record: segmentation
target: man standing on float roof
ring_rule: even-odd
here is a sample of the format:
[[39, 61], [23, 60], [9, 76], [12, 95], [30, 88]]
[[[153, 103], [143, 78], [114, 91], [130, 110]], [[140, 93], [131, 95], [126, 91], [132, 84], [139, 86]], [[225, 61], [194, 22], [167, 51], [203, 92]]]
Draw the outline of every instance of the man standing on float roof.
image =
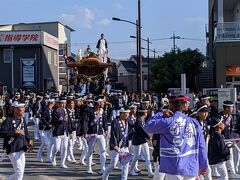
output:
[[101, 59], [103, 63], [107, 63], [108, 46], [107, 40], [104, 38], [104, 35], [102, 32], [101, 37], [98, 41], [96, 48], [97, 48], [99, 54], [99, 58]]
[[195, 119], [191, 118], [184, 114], [188, 109], [189, 104], [188, 97], [184, 96], [179, 96], [174, 98], [169, 102], [172, 104], [174, 113], [172, 117], [165, 118], [161, 112], [158, 113], [152, 117], [145, 123], [144, 130], [148, 133], [160, 134], [160, 165], [159, 172], [166, 173], [165, 180], [175, 180], [180, 179], [195, 180], [199, 175], [203, 175], [206, 173], [208, 165], [207, 160], [206, 146], [201, 126], [199, 124]]

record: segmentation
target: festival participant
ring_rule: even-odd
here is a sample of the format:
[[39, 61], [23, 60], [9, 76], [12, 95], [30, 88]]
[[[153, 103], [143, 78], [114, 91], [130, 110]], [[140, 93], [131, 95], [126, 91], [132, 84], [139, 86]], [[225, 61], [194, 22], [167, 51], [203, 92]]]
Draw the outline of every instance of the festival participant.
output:
[[224, 123], [224, 119], [221, 117], [217, 117], [219, 118], [213, 118], [212, 121], [212, 126], [214, 130], [214, 131], [210, 138], [208, 148], [208, 153], [209, 163], [213, 169], [215, 167], [220, 175], [220, 179], [223, 180], [227, 180], [229, 179], [226, 165], [226, 160], [227, 162], [230, 158], [230, 152], [229, 148], [230, 148], [235, 144], [232, 144], [228, 146], [226, 144], [224, 141], [224, 136], [223, 138], [222, 133], [225, 127]]
[[76, 163], [76, 162], [73, 151], [76, 140], [76, 135], [77, 123], [75, 113], [75, 104], [74, 99], [68, 99], [67, 102], [67, 113], [70, 127], [71, 131], [71, 133], [69, 135], [68, 145], [68, 149], [67, 160], [70, 162]]
[[87, 115], [87, 105], [82, 101], [85, 99], [77, 97], [75, 100], [76, 103], [75, 108], [75, 114], [77, 121], [77, 127], [76, 134], [79, 140], [80, 143], [81, 141], [81, 148], [82, 152], [80, 158], [80, 164], [84, 164], [82, 165], [86, 166], [85, 160], [88, 150], [88, 146], [86, 138], [83, 136], [88, 133], [87, 132], [88, 127], [85, 123], [84, 125], [84, 119], [86, 119]]
[[59, 105], [59, 106], [53, 113], [53, 128], [54, 126], [53, 135], [53, 145], [54, 143], [52, 154], [52, 165], [55, 166], [56, 166], [56, 155], [60, 150], [61, 152], [61, 162], [60, 167], [63, 168], [67, 168], [67, 166], [65, 164], [66, 157], [67, 155], [68, 139], [68, 135], [70, 131], [69, 126], [69, 122], [66, 107], [66, 98], [64, 97], [59, 97], [59, 98], [57, 101]]
[[28, 95], [25, 95], [24, 100], [25, 105], [25, 109], [24, 118], [26, 122], [27, 125], [29, 121], [31, 108], [30, 107], [30, 95], [26, 94]]
[[137, 162], [138, 158], [141, 153], [141, 149], [142, 150], [146, 164], [148, 171], [148, 175], [149, 177], [153, 177], [152, 167], [151, 165], [149, 148], [148, 143], [147, 141], [151, 138], [149, 136], [143, 129], [145, 122], [148, 115], [148, 110], [141, 109], [139, 110], [138, 111], [138, 116], [136, 121], [134, 124], [134, 130], [132, 139], [133, 155], [134, 153], [133, 159], [131, 163], [131, 167], [130, 168], [129, 173], [134, 176], [138, 175], [138, 171], [139, 173], [140, 171], [137, 167]]
[[134, 103], [132, 104], [131, 104], [129, 108], [130, 108], [129, 118], [128, 123], [129, 121], [129, 129], [131, 133], [128, 135], [129, 147], [130, 154], [131, 153], [133, 152], [132, 147], [132, 138], [134, 130], [134, 125], [136, 121], [137, 117], [137, 107]]
[[[223, 122], [225, 126], [224, 131], [223, 129], [222, 134], [225, 138], [226, 139], [230, 139], [235, 138], [232, 136], [233, 130], [232, 132], [233, 124], [233, 118], [232, 114], [234, 107], [234, 106], [233, 102], [227, 100], [223, 102], [223, 110], [220, 114], [223, 119]], [[236, 173], [235, 167], [234, 164], [234, 159], [233, 148], [236, 148], [234, 147], [232, 148], [230, 148], [230, 158], [227, 162], [227, 167], [229, 168], [230, 174], [229, 178], [240, 178], [240, 175]]]
[[100, 60], [101, 59], [103, 63], [107, 63], [108, 46], [107, 40], [105, 38], [103, 33], [102, 33], [100, 38], [97, 43], [96, 47], [98, 51], [99, 55]]
[[[196, 119], [199, 123], [202, 128], [202, 130], [206, 144], [206, 145], [208, 144], [209, 130], [208, 125], [206, 120], [208, 116], [210, 110], [207, 106], [207, 105], [200, 104], [199, 103], [198, 108], [196, 112]], [[212, 177], [211, 170], [210, 166], [208, 166], [208, 170], [206, 174], [204, 175], [204, 179], [211, 180], [212, 180]]]
[[[128, 140], [129, 129], [128, 118], [130, 110], [122, 108], [120, 110], [120, 116], [112, 121], [111, 124], [111, 129], [110, 144], [111, 158], [110, 163], [103, 174], [102, 177], [103, 180], [108, 180], [108, 177], [110, 173], [118, 163], [119, 159], [121, 159], [124, 155], [127, 156], [129, 152], [128, 145], [129, 147]], [[129, 161], [125, 161], [127, 162], [122, 162], [122, 167], [121, 180], [127, 180], [128, 174]]]
[[84, 120], [88, 125], [88, 130], [86, 135], [84, 136], [87, 138], [88, 142], [88, 148], [89, 148], [86, 159], [87, 159], [87, 173], [89, 174], [93, 174], [92, 167], [92, 156], [95, 144], [98, 143], [100, 152], [100, 174], [103, 174], [105, 170], [106, 154], [106, 147], [105, 136], [108, 135], [107, 126], [107, 117], [103, 110], [104, 106], [104, 99], [99, 99], [94, 102], [94, 108], [88, 109], [88, 115]]
[[37, 140], [39, 139], [39, 123], [41, 116], [42, 110], [42, 106], [41, 101], [42, 103], [42, 98], [41, 96], [37, 96], [36, 102], [34, 103], [33, 108], [33, 114], [34, 120], [33, 118], [35, 126], [34, 127], [34, 139]]
[[11, 161], [12, 165], [14, 169], [14, 174], [8, 177], [8, 180], [22, 180], [24, 175], [25, 163], [26, 162], [25, 157], [25, 153], [27, 150], [28, 145], [32, 146], [28, 132], [28, 131], [26, 123], [23, 118], [25, 109], [24, 108], [25, 104], [24, 103], [20, 103], [16, 100], [13, 104], [14, 112], [14, 117], [9, 117], [5, 120], [1, 126], [1, 134], [4, 138], [4, 146], [6, 150], [8, 156]]
[[52, 146], [52, 128], [53, 118], [52, 120], [53, 113], [53, 109], [55, 105], [55, 99], [50, 99], [48, 100], [47, 101], [48, 105], [47, 107], [42, 114], [39, 125], [39, 132], [41, 139], [41, 144], [39, 147], [39, 149], [37, 155], [37, 160], [41, 162], [43, 162], [42, 154], [45, 147], [47, 147], [47, 161], [50, 162], [51, 162]]
[[145, 123], [144, 130], [148, 133], [160, 134], [160, 165], [159, 172], [166, 173], [165, 180], [177, 180], [181, 179], [194, 180], [200, 175], [204, 175], [206, 173], [208, 165], [207, 160], [206, 146], [201, 126], [199, 124], [196, 120], [186, 116], [184, 113], [188, 110], [189, 104], [188, 97], [184, 96], [179, 96], [170, 100], [173, 108], [174, 113], [172, 117], [166, 118], [162, 116], [162, 113], [157, 113], [152, 117]]

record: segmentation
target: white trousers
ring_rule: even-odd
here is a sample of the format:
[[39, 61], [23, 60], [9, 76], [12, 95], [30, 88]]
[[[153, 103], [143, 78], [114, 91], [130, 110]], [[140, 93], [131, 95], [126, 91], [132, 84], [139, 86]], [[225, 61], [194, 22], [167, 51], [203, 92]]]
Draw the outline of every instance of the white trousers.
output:
[[47, 161], [50, 162], [52, 161], [52, 153], [54, 144], [53, 143], [53, 137], [51, 129], [49, 132], [49, 139], [47, 147]]
[[11, 153], [8, 155], [11, 162], [13, 166], [14, 172], [14, 174], [8, 177], [7, 180], [22, 180], [24, 175], [25, 163], [25, 153], [24, 151], [21, 151], [17, 152]]
[[80, 163], [83, 163], [85, 160], [86, 156], [88, 152], [88, 146], [87, 141], [83, 136], [79, 137], [81, 138], [83, 149], [82, 153], [80, 157]]
[[137, 146], [133, 145], [132, 144], [133, 154], [133, 159], [131, 163], [130, 171], [131, 173], [134, 169], [136, 172], [137, 166], [137, 162], [138, 158], [141, 153], [141, 149], [142, 150], [145, 160], [146, 165], [148, 170], [148, 174], [152, 174], [153, 172], [152, 173], [152, 168], [150, 159], [150, 155], [148, 143], [147, 142], [145, 143]]
[[233, 150], [234, 146], [233, 148], [229, 148], [230, 152], [230, 158], [226, 163], [227, 166], [231, 174], [236, 174], [234, 163]]
[[[108, 177], [110, 173], [114, 168], [117, 164], [119, 160], [119, 153], [113, 150], [111, 150], [111, 157], [110, 164], [109, 164], [104, 172], [104, 174], [102, 176], [102, 180], [108, 180]], [[121, 175], [121, 180], [127, 180], [128, 176], [128, 173], [129, 163], [126, 164], [122, 166]], [[125, 152], [129, 152], [128, 149], [129, 148], [125, 148], [124, 152], [125, 150]]]
[[52, 136], [50, 130], [39, 130], [39, 132], [41, 140], [41, 146], [40, 144], [37, 156], [38, 159], [42, 159], [42, 155], [44, 148], [48, 147], [47, 148], [47, 152], [51, 150], [49, 149], [50, 147], [48, 145], [50, 140]]
[[39, 139], [39, 118], [35, 118], [34, 116], [34, 125], [35, 123], [34, 130], [34, 139], [37, 140]]
[[[236, 149], [238, 148], [233, 147], [233, 156], [235, 157], [234, 159], [235, 169], [237, 173], [239, 171], [240, 163], [240, 152]], [[240, 147], [240, 143], [239, 141], [236, 145], [239, 149]]]
[[158, 163], [153, 166], [155, 166], [153, 180], [164, 180], [165, 176], [165, 173], [163, 173], [159, 172], [159, 163], [157, 162]]
[[24, 118], [27, 125], [29, 121], [29, 112], [25, 112], [24, 114]]
[[228, 179], [228, 174], [226, 164], [226, 162], [222, 162], [220, 163], [219, 163], [215, 165], [211, 165], [212, 168], [216, 168], [221, 177], [220, 176], [219, 180], [228, 180], [229, 178]]
[[87, 159], [88, 171], [92, 171], [92, 166], [91, 168], [92, 162], [92, 156], [95, 144], [98, 143], [99, 148], [100, 152], [99, 151], [100, 155], [100, 167], [102, 174], [105, 170], [106, 154], [106, 150], [105, 139], [104, 135], [96, 135], [96, 140], [94, 144], [93, 145], [89, 145], [89, 147], [86, 159]]
[[194, 180], [197, 178], [195, 177], [190, 177], [186, 176], [176, 175], [166, 174], [165, 176], [165, 180]]
[[53, 145], [54, 143], [52, 154], [52, 161], [55, 162], [56, 162], [56, 155], [60, 150], [61, 158], [61, 166], [64, 166], [65, 164], [67, 153], [68, 142], [68, 138], [66, 134], [63, 134], [65, 135], [54, 137], [53, 138]]
[[111, 131], [111, 127], [109, 124], [108, 129], [108, 136], [105, 137], [106, 147], [106, 153], [108, 153], [110, 148], [109, 149], [110, 145], [109, 147], [110, 143], [110, 137]]
[[73, 131], [71, 135], [69, 135], [68, 146], [68, 153], [67, 158], [72, 161], [75, 161], [75, 159], [73, 151], [76, 140], [76, 131]]

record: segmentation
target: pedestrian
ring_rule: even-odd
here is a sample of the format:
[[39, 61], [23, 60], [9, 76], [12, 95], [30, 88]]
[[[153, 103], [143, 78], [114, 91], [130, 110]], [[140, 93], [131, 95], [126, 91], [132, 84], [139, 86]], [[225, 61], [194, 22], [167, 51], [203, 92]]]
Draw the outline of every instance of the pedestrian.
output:
[[137, 162], [142, 150], [146, 165], [147, 166], [148, 174], [149, 177], [153, 177], [152, 167], [151, 165], [149, 148], [148, 141], [150, 138], [150, 137], [143, 129], [146, 119], [148, 115], [148, 110], [144, 109], [140, 109], [139, 111], [138, 109], [138, 116], [135, 123], [134, 124], [134, 130], [132, 140], [132, 147], [134, 156], [133, 157], [130, 168], [129, 173], [134, 176], [137, 176], [139, 172], [141, 172], [141, 170], [139, 170], [137, 166], [138, 164]]
[[47, 161], [50, 162], [51, 162], [52, 150], [53, 146], [52, 140], [52, 136], [53, 118], [53, 109], [55, 105], [55, 99], [51, 99], [47, 100], [48, 105], [47, 107], [42, 114], [39, 125], [39, 132], [41, 140], [41, 144], [39, 147], [39, 149], [37, 155], [37, 160], [41, 162], [43, 162], [42, 153], [43, 155], [43, 149], [47, 147]]
[[24, 175], [25, 165], [26, 160], [25, 159], [25, 152], [27, 151], [28, 147], [32, 145], [32, 143], [29, 136], [27, 127], [26, 122], [23, 120], [25, 108], [24, 109], [25, 104], [17, 101], [15, 101], [12, 105], [14, 109], [13, 117], [8, 117], [3, 123], [1, 127], [1, 135], [3, 136], [4, 140], [4, 147], [13, 167], [14, 171], [14, 174], [8, 177], [8, 180], [22, 180]]
[[85, 123], [89, 124], [88, 125], [88, 130], [86, 135], [85, 136], [88, 140], [88, 151], [86, 159], [87, 159], [87, 173], [89, 174], [93, 174], [92, 167], [92, 156], [95, 144], [98, 143], [100, 156], [100, 174], [103, 174], [105, 170], [106, 154], [106, 147], [105, 136], [107, 136], [108, 135], [107, 116], [104, 112], [103, 107], [104, 109], [104, 99], [99, 98], [95, 100], [94, 104], [94, 108], [89, 108], [88, 116], [85, 119]]
[[208, 165], [207, 160], [206, 146], [201, 126], [199, 124], [195, 119], [191, 118], [184, 114], [188, 109], [189, 105], [188, 97], [184, 96], [179, 96], [171, 99], [171, 104], [174, 113], [172, 117], [167, 118], [163, 117], [161, 112], [157, 113], [147, 121], [144, 126], [144, 130], [148, 133], [160, 134], [160, 166], [159, 171], [166, 174], [165, 176], [166, 180], [177, 180], [181, 179], [194, 180], [200, 175], [204, 175], [206, 173]]
[[54, 126], [53, 133], [53, 145], [54, 143], [52, 154], [52, 165], [55, 166], [56, 166], [56, 155], [60, 150], [61, 152], [61, 162], [60, 167], [63, 168], [67, 168], [66, 164], [65, 163], [67, 155], [68, 140], [68, 136], [70, 131], [69, 126], [69, 122], [66, 107], [66, 97], [62, 96], [57, 100], [59, 106], [53, 113], [53, 128]]
[[[102, 177], [103, 180], [108, 180], [108, 177], [110, 173], [116, 166], [119, 160], [120, 157], [124, 155], [126, 156], [130, 155], [128, 146], [129, 146], [128, 140], [128, 136], [130, 131], [128, 121], [129, 114], [130, 110], [126, 108], [121, 108], [120, 111], [120, 116], [112, 121], [111, 125], [111, 129], [110, 144], [111, 158], [110, 163], [103, 174]], [[129, 161], [122, 163], [121, 174], [121, 180], [127, 180], [128, 174]]]
[[223, 138], [222, 133], [225, 127], [224, 123], [224, 119], [222, 117], [218, 117], [214, 119], [212, 119], [212, 121], [213, 133], [210, 138], [208, 148], [208, 152], [209, 164], [210, 164], [212, 168], [216, 168], [221, 177], [219, 178], [222, 180], [227, 180], [229, 179], [226, 165], [226, 162], [229, 161], [230, 157], [230, 152], [229, 148], [233, 147], [234, 144], [232, 144], [228, 146], [226, 144], [224, 141], [224, 136]]

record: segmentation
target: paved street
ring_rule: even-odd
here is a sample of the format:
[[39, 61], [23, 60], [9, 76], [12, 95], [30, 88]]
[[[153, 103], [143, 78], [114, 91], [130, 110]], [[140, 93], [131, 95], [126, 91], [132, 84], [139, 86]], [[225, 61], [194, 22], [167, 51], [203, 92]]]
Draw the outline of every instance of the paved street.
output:
[[[58, 154], [57, 159], [57, 167], [53, 167], [51, 164], [43, 162], [43, 163], [36, 161], [36, 156], [39, 145], [39, 141], [35, 143], [35, 146], [32, 153], [26, 153], [26, 167], [25, 171], [24, 180], [70, 180], [93, 179], [101, 179], [101, 176], [97, 173], [99, 170], [99, 157], [97, 154], [97, 150], [96, 148], [96, 153], [94, 154], [93, 161], [98, 164], [92, 167], [95, 174], [94, 174], [90, 176], [86, 173], [87, 168], [85, 166], [78, 164], [67, 163], [65, 164], [69, 167], [67, 169], [63, 169], [59, 167], [60, 163], [60, 154]], [[12, 166], [8, 158], [7, 158], [3, 161], [5, 162], [0, 162], [0, 180], [4, 180], [6, 176], [10, 175], [13, 171]], [[140, 176], [135, 177], [131, 176], [130, 175], [128, 179], [152, 179], [147, 177], [147, 173], [146, 168], [143, 162], [139, 162], [139, 167], [142, 171], [140, 175]], [[121, 171], [119, 170], [114, 170], [112, 174], [111, 173], [109, 179], [111, 180], [112, 179], [119, 180]], [[76, 160], [78, 160], [80, 156], [80, 150], [78, 150], [76, 145], [75, 144], [76, 149], [75, 150], [75, 156]], [[1, 138], [0, 140], [0, 148], [1, 146], [0, 154], [3, 154], [2, 145], [3, 140]], [[110, 160], [108, 156], [106, 165], [108, 165]], [[46, 156], [46, 152], [43, 157], [44, 159]]]

